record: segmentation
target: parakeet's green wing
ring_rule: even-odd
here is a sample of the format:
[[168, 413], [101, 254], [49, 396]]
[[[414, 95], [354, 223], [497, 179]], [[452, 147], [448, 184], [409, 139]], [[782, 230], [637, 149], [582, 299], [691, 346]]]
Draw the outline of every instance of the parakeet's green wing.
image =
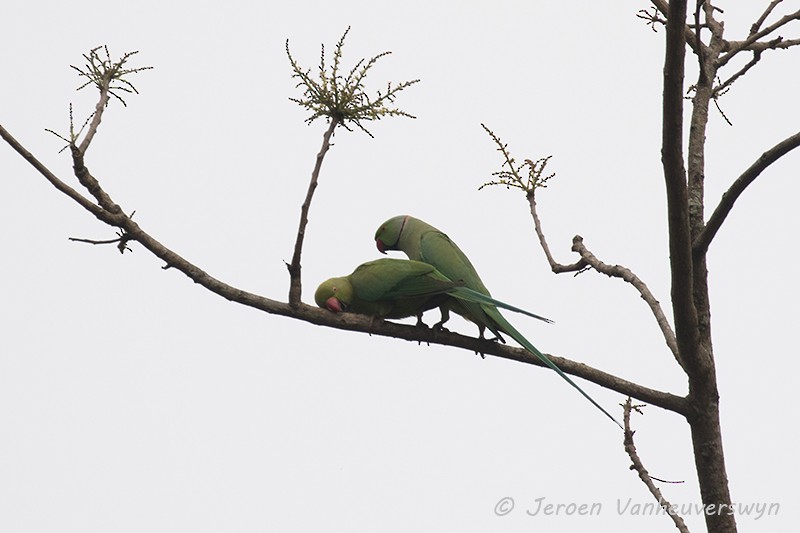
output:
[[448, 278], [454, 281], [462, 280], [468, 288], [488, 294], [488, 290], [483, 283], [468, 258], [448, 236], [438, 231], [427, 231], [420, 237], [420, 249], [421, 261], [432, 264], [438, 270]]
[[390, 300], [401, 298], [409, 298], [423, 296], [431, 296], [447, 292], [453, 288], [455, 284], [437, 272], [433, 266], [423, 262], [387, 258], [364, 263], [355, 270], [351, 276], [352, 285], [358, 297], [367, 301]]
[[[467, 257], [447, 235], [438, 231], [427, 231], [420, 237], [420, 253], [422, 260], [435, 266], [443, 274], [455, 282], [463, 282], [466, 287], [486, 295], [490, 294]], [[462, 309], [454, 308], [457, 313], [461, 314], [481, 327], [488, 327], [501, 340], [500, 332], [494, 327], [494, 323], [486, 315], [484, 310], [480, 304], [462, 300], [458, 302]]]

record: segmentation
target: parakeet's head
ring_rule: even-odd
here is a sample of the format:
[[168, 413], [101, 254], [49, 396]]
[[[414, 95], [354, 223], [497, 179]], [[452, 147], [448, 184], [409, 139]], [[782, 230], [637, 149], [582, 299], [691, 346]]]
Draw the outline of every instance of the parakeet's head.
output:
[[346, 311], [352, 300], [352, 286], [346, 277], [340, 277], [338, 278], [332, 278], [320, 284], [315, 293], [315, 302], [319, 307], [336, 313]]
[[381, 253], [385, 254], [387, 250], [396, 250], [399, 239], [409, 215], [401, 215], [392, 218], [383, 223], [376, 232], [375, 236], [376, 246]]

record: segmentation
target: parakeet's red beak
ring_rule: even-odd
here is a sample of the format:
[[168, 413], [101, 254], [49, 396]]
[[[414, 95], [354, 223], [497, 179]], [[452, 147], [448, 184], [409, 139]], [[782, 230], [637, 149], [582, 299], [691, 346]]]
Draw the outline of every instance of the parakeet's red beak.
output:
[[325, 301], [326, 308], [330, 311], [337, 313], [342, 312], [343, 309], [340, 301], [335, 297], [330, 297]]
[[380, 253], [385, 254], [386, 254], [386, 249], [384, 244], [380, 239], [376, 239], [376, 246]]

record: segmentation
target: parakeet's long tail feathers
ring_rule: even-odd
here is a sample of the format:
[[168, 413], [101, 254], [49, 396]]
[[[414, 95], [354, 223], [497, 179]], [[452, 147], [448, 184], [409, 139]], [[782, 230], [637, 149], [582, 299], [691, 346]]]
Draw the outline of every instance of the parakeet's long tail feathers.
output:
[[501, 329], [513, 338], [521, 345], [536, 356], [547, 366], [554, 370], [560, 376], [581, 393], [587, 399], [617, 425], [624, 430], [622, 425], [608, 412], [601, 406], [582, 389], [577, 384], [546, 356], [537, 349], [520, 333], [503, 317], [497, 309], [487, 308], [486, 311], [489, 316], [497, 322]]
[[486, 295], [465, 287], [456, 287], [450, 291], [450, 295], [460, 299], [480, 304], [491, 305], [526, 315], [551, 324], [554, 323], [552, 320], [535, 314], [520, 308], [511, 305]]

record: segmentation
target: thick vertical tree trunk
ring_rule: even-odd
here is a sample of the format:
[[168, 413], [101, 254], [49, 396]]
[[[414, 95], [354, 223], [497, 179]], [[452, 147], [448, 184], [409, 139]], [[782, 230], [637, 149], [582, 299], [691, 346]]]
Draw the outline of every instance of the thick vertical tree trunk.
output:
[[719, 415], [719, 402], [710, 329], [710, 305], [705, 254], [693, 255], [692, 242], [703, 229], [704, 163], [705, 133], [713, 78], [699, 41], [697, 45], [703, 68], [694, 95], [688, 159], [688, 176], [684, 166], [683, 133], [684, 69], [686, 57], [686, 0], [672, 0], [669, 4], [664, 72], [662, 147], [662, 161], [667, 192], [672, 299], [677, 342], [689, 381], [690, 412], [687, 418], [690, 425], [697, 474], [708, 533], [736, 533], [736, 522], [732, 511], [723, 451]]
[[692, 380], [690, 391], [690, 399], [692, 410], [688, 418], [690, 426], [695, 461], [702, 501], [705, 507], [705, 519], [708, 533], [735, 533], [737, 529], [732, 507], [725, 465], [719, 415], [719, 406], [715, 371], [711, 371], [703, 380]]

